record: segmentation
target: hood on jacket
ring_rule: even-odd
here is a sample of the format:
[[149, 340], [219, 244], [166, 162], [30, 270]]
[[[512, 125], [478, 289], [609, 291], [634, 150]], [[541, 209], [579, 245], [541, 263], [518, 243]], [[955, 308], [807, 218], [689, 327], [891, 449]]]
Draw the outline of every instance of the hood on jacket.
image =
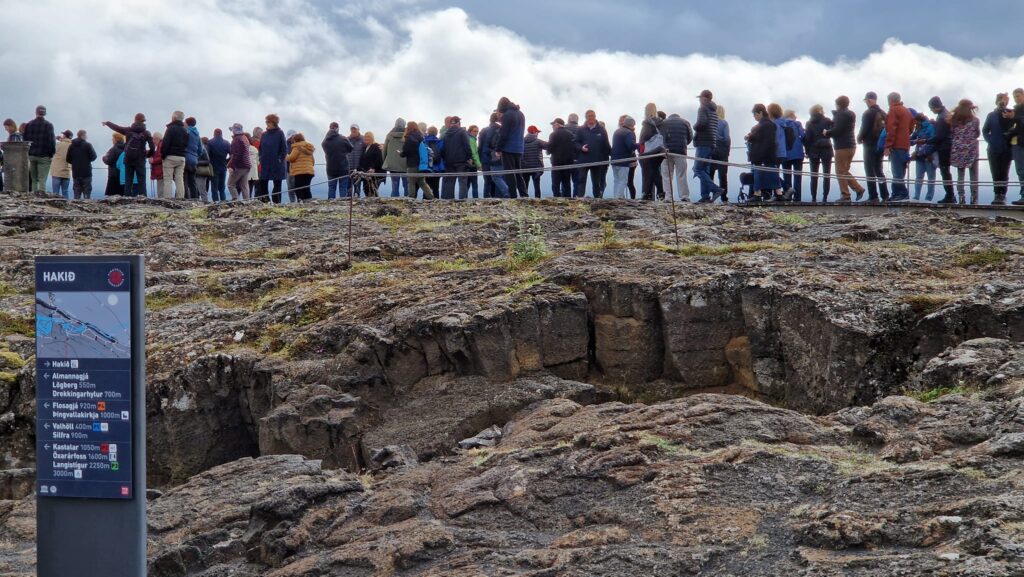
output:
[[195, 126], [188, 126], [187, 128], [188, 132], [197, 136], [199, 136], [199, 132], [197, 127]]
[[308, 154], [312, 154], [315, 149], [314, 145], [307, 141], [303, 141], [299, 142], [295, 142], [291, 145], [293, 149], [298, 149]]

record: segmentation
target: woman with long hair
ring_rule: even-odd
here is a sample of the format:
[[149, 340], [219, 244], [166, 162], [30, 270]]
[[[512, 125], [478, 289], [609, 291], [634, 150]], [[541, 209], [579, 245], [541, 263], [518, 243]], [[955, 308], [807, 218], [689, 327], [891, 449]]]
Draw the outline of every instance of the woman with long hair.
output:
[[964, 179], [965, 173], [969, 171], [971, 184], [971, 193], [970, 204], [978, 204], [979, 184], [978, 170], [979, 152], [980, 122], [976, 115], [977, 107], [969, 99], [961, 99], [952, 113], [950, 121], [952, 129], [952, 141], [951, 163], [957, 170], [957, 188], [960, 204], [966, 204]]
[[825, 115], [823, 105], [815, 104], [809, 110], [810, 117], [807, 123], [804, 135], [804, 150], [810, 164], [810, 172], [811, 198], [812, 202], [818, 202], [818, 196], [819, 168], [822, 175], [822, 191], [821, 202], [827, 202], [830, 191], [831, 171], [834, 154], [832, 142], [826, 134], [833, 126], [833, 121]]
[[108, 167], [108, 176], [105, 191], [105, 196], [122, 196], [124, 193], [124, 186], [122, 180], [121, 172], [118, 166], [118, 161], [125, 148], [125, 136], [115, 131], [112, 135], [112, 146], [102, 158], [103, 163]]
[[414, 121], [409, 121], [405, 127], [403, 146], [400, 154], [405, 160], [408, 177], [408, 189], [406, 193], [409, 198], [416, 198], [419, 190], [423, 189], [423, 200], [434, 200], [434, 194], [422, 173], [428, 172], [424, 167], [425, 163], [422, 158], [421, 148], [424, 138], [419, 126]]
[[652, 200], [664, 198], [663, 181], [661, 177], [661, 165], [664, 157], [659, 154], [664, 152], [663, 141], [660, 132], [661, 118], [656, 104], [652, 102], [645, 106], [644, 115], [638, 140], [640, 151], [639, 163], [641, 171], [641, 195], [643, 200]]
[[[275, 204], [281, 204], [281, 183], [286, 178], [285, 169], [285, 158], [287, 154], [287, 145], [284, 133], [279, 126], [279, 117], [275, 114], [270, 114], [265, 117], [266, 128], [259, 140], [259, 172], [260, 180], [257, 198], [265, 202], [271, 201]], [[272, 193], [269, 189], [271, 182], [273, 186]]]
[[383, 166], [383, 147], [375, 141], [375, 134], [371, 131], [367, 131], [363, 135], [364, 150], [359, 163], [358, 169], [363, 175], [365, 184], [364, 189], [367, 197], [375, 197], [379, 196], [379, 188], [385, 178], [384, 176], [376, 176], [385, 174]]

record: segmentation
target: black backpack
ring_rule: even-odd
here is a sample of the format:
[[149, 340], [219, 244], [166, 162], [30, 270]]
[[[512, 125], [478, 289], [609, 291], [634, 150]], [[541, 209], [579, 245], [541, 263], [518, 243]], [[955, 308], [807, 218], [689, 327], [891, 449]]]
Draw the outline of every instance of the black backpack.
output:
[[785, 135], [786, 145], [787, 151], [792, 150], [797, 138], [797, 134], [794, 126], [789, 121], [785, 126]]
[[128, 136], [125, 148], [125, 157], [126, 161], [136, 161], [145, 158], [145, 149], [148, 139], [145, 132], [131, 131]]

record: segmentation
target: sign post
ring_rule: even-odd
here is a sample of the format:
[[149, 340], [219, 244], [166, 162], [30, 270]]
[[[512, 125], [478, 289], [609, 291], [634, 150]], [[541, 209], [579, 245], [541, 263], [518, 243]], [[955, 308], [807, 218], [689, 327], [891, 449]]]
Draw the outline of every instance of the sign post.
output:
[[100, 257], [37, 257], [35, 262], [37, 450], [37, 573], [39, 577], [143, 577], [146, 573], [146, 540], [144, 272], [142, 256], [104, 256]]

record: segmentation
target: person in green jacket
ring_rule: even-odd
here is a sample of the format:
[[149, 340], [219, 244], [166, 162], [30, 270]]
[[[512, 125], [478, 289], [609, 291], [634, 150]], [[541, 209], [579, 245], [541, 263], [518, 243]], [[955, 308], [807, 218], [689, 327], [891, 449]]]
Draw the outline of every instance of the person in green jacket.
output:
[[384, 157], [383, 168], [391, 177], [391, 197], [400, 197], [399, 186], [406, 192], [408, 191], [408, 182], [407, 178], [398, 174], [407, 172], [405, 159], [401, 155], [402, 148], [405, 140], [404, 134], [406, 126], [406, 121], [398, 117], [392, 130], [384, 139]]
[[[472, 170], [480, 171], [481, 163], [479, 156], [478, 140], [477, 140], [480, 128], [476, 125], [471, 125], [467, 131], [470, 138], [470, 145], [472, 153]], [[478, 177], [474, 176], [468, 178], [469, 194], [469, 198], [481, 198], [479, 188]]]

